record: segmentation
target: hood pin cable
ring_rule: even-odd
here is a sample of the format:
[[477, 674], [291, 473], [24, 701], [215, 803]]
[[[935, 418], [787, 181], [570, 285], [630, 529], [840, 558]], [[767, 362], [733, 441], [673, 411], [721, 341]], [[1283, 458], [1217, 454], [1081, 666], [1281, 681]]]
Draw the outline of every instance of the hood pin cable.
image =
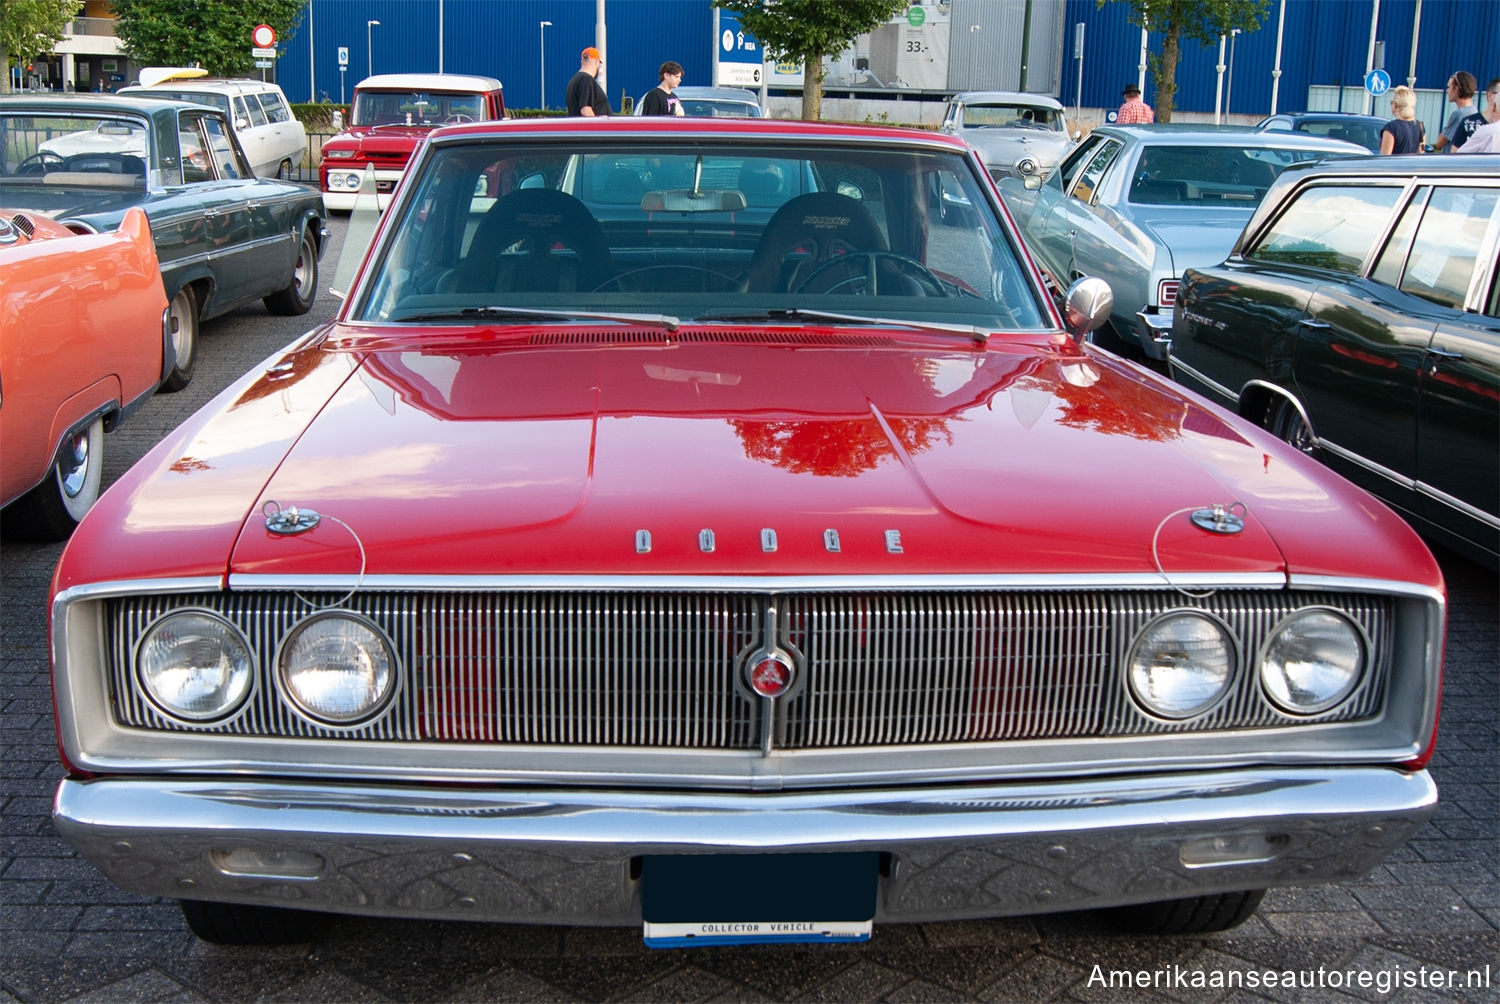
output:
[[268, 500], [262, 508], [267, 530], [277, 535], [288, 536], [298, 535], [313, 530], [324, 519], [338, 524], [348, 531], [353, 538], [360, 555], [360, 568], [353, 587], [336, 602], [321, 606], [297, 592], [293, 593], [299, 600], [316, 611], [343, 607], [361, 587], [367, 568], [367, 553], [359, 536], [349, 524], [334, 516], [293, 505], [284, 509], [274, 500]]
[[1211, 589], [1201, 592], [1195, 592], [1176, 585], [1164, 568], [1159, 553], [1159, 535], [1168, 522], [1177, 516], [1191, 512], [1191, 520], [1194, 525], [1208, 532], [1223, 535], [1234, 535], [1243, 531], [1248, 509], [1242, 502], [1236, 501], [1228, 504], [1214, 503], [1207, 506], [1190, 506], [1176, 510], [1166, 515], [1158, 524], [1152, 536], [1151, 545], [1152, 556], [1157, 571], [1172, 589], [1184, 596], [1196, 599], [1205, 599], [1213, 596], [1217, 590]]

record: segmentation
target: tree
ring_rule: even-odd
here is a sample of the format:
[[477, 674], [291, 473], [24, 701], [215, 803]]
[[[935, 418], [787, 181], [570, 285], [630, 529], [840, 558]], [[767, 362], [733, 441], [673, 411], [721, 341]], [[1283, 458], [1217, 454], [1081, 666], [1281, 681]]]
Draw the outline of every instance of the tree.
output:
[[1156, 87], [1156, 103], [1154, 107], [1157, 121], [1167, 122], [1171, 120], [1176, 88], [1175, 79], [1183, 35], [1206, 46], [1216, 45], [1219, 38], [1236, 28], [1247, 34], [1260, 29], [1268, 11], [1268, 0], [1097, 0], [1097, 7], [1102, 8], [1106, 2], [1128, 2], [1130, 6], [1129, 23], [1163, 34], [1162, 51], [1150, 57], [1152, 77]]
[[744, 29], [758, 39], [765, 52], [774, 58], [802, 62], [804, 66], [802, 119], [812, 121], [820, 119], [824, 57], [840, 53], [850, 46], [858, 35], [872, 30], [909, 6], [909, 0], [713, 0], [716, 7], [737, 14]]
[[254, 69], [251, 34], [256, 25], [266, 23], [276, 30], [280, 43], [290, 39], [298, 16], [307, 5], [305, 0], [112, 0], [117, 19], [116, 32], [128, 57], [137, 64], [176, 66], [197, 64], [214, 76], [245, 76]]
[[82, 0], [3, 0], [0, 4], [0, 70], [4, 70], [0, 83], [0, 93], [10, 93], [12, 89], [10, 68], [12, 54], [24, 68], [27, 61], [34, 59], [51, 50], [65, 35], [67, 26], [83, 6]]

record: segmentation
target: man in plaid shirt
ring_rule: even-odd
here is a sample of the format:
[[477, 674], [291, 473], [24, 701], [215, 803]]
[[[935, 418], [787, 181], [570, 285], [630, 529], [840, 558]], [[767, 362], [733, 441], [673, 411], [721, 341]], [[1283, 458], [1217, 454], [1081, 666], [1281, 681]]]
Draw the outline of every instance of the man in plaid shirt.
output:
[[1126, 86], [1122, 93], [1125, 100], [1118, 112], [1115, 124], [1147, 124], [1154, 123], [1154, 110], [1142, 100], [1139, 86], [1132, 83]]

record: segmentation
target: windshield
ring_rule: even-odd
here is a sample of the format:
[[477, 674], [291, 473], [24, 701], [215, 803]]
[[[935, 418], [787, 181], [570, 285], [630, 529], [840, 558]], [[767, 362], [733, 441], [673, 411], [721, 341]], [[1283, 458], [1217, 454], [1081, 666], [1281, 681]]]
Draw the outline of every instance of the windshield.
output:
[[967, 159], [955, 152], [881, 147], [871, 144], [818, 147], [697, 138], [691, 150], [656, 139], [634, 141], [617, 137], [587, 145], [476, 138], [429, 147], [373, 261], [351, 320], [438, 322], [481, 307], [494, 317], [502, 307], [666, 315], [672, 320], [736, 320], [807, 310], [992, 329], [1042, 328], [1046, 316], [1028, 274]]
[[355, 126], [408, 125], [434, 126], [449, 123], [484, 119], [484, 95], [399, 90], [401, 91], [360, 91], [355, 94], [350, 121]]
[[1288, 166], [1306, 161], [1341, 156], [1318, 150], [1217, 146], [1147, 146], [1141, 152], [1134, 171], [1128, 198], [1131, 203], [1170, 204], [1237, 203], [1249, 208], [1258, 203], [1277, 176]]
[[1017, 104], [986, 104], [982, 105], [965, 105], [962, 125], [966, 128], [987, 127], [1027, 127], [1058, 131], [1063, 129], [1061, 112], [1049, 108]]
[[144, 187], [147, 168], [147, 133], [143, 124], [133, 119], [76, 115], [5, 115], [0, 118], [0, 178], [39, 182], [50, 177], [49, 184], [96, 184], [114, 187]]
[[748, 102], [726, 99], [711, 99], [681, 98], [685, 115], [703, 117], [762, 117], [758, 105]]

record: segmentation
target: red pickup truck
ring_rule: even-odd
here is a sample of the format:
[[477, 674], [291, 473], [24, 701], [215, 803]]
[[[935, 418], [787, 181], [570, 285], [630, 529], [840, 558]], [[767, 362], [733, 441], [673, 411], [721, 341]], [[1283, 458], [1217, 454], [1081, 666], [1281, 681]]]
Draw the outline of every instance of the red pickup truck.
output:
[[373, 165], [380, 205], [384, 209], [411, 156], [432, 129], [440, 125], [505, 118], [505, 108], [501, 81], [492, 77], [458, 74], [407, 73], [374, 75], [355, 87], [348, 127], [328, 140], [322, 147], [320, 185], [327, 209], [340, 212], [352, 211], [366, 168]]

